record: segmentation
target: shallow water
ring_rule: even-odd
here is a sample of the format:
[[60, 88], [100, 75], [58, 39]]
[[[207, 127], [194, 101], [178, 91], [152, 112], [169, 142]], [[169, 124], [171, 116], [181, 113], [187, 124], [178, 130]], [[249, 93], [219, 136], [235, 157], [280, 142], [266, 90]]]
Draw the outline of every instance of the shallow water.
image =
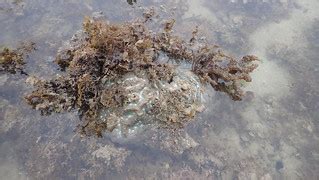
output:
[[319, 179], [319, 67], [318, 63], [319, 23], [319, 2], [315, 0], [191, 0], [183, 1], [167, 0], [135, 1], [101, 0], [71, 0], [67, 1], [39, 0], [0, 0], [0, 46], [17, 47], [20, 41], [34, 41], [37, 45], [37, 50], [31, 54], [27, 60], [26, 71], [31, 75], [49, 78], [58, 74], [62, 74], [52, 62], [59, 48], [80, 28], [84, 16], [90, 16], [93, 12], [102, 11], [111, 22], [120, 22], [136, 17], [142, 12], [141, 7], [160, 7], [164, 17], [170, 16], [176, 19], [175, 33], [186, 38], [190, 37], [195, 26], [199, 25], [199, 34], [206, 37], [207, 41], [219, 45], [228, 52], [237, 57], [252, 53], [261, 59], [259, 67], [253, 75], [253, 82], [244, 87], [249, 93], [243, 101], [235, 102], [223, 93], [211, 91], [206, 98], [206, 109], [192, 122], [176, 135], [157, 129], [152, 129], [130, 140], [116, 141], [107, 135], [103, 138], [81, 137], [74, 131], [79, 121], [76, 112], [43, 116], [38, 112], [31, 109], [22, 99], [24, 94], [31, 91], [32, 87], [26, 84], [24, 75], [0, 74], [0, 177], [7, 179], [119, 179], [183, 179], [187, 178], [194, 179]]

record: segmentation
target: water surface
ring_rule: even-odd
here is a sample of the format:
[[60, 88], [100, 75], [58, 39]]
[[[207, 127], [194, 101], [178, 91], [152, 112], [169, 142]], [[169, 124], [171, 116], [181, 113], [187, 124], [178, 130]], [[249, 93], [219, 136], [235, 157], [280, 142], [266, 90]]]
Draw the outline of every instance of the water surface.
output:
[[[101, 10], [110, 22], [121, 22], [140, 16], [143, 7], [158, 7], [163, 17], [172, 17], [176, 19], [175, 33], [188, 39], [195, 26], [199, 26], [199, 34], [206, 37], [208, 42], [219, 45], [229, 53], [237, 57], [252, 53], [261, 59], [259, 67], [253, 75], [253, 82], [247, 85], [248, 96], [242, 101], [234, 102], [225, 94], [218, 92], [211, 92], [206, 98], [207, 108], [176, 137], [168, 133], [153, 129], [146, 133], [129, 140], [115, 140], [107, 135], [103, 138], [86, 137], [82, 138], [74, 131], [79, 121], [76, 112], [44, 116], [27, 106], [22, 97], [33, 88], [26, 83], [23, 75], [0, 74], [0, 176], [6, 179], [128, 179], [183, 179], [187, 178], [194, 179], [319, 179], [319, 67], [318, 63], [319, 23], [319, 2], [315, 0], [189, 0], [185, 1], [169, 0], [120, 1], [116, 0], [44, 0], [0, 0], [0, 47], [6, 46], [15, 48], [23, 41], [34, 41], [38, 49], [27, 58], [26, 71], [31, 75], [46, 78], [50, 78], [61, 73], [53, 61], [59, 47], [80, 29], [84, 17]], [[176, 140], [174, 145], [172, 139]]]

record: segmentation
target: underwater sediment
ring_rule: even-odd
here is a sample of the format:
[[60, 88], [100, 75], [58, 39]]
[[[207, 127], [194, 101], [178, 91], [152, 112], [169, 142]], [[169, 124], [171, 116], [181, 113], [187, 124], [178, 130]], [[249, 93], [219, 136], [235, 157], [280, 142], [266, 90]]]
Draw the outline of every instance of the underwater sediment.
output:
[[66, 45], [60, 49], [55, 61], [66, 74], [49, 80], [31, 79], [36, 89], [25, 97], [27, 103], [45, 115], [57, 112], [64, 112], [74, 109], [78, 110], [81, 121], [79, 128], [80, 132], [86, 135], [93, 135], [102, 136], [103, 132], [107, 131], [121, 137], [126, 137], [139, 132], [149, 126], [174, 129], [180, 128], [193, 119], [197, 113], [203, 110], [203, 103], [202, 94], [205, 90], [205, 86], [210, 85], [216, 90], [227, 93], [234, 100], [241, 100], [244, 94], [241, 88], [243, 82], [250, 82], [252, 78], [248, 75], [258, 66], [254, 62], [258, 59], [254, 56], [245, 56], [239, 60], [225, 54], [218, 46], [199, 41], [197, 37], [198, 28], [194, 29], [191, 39], [187, 41], [173, 34], [174, 19], [167, 20], [160, 31], [153, 31], [148, 27], [155, 13], [153, 9], [144, 12], [144, 17], [133, 21], [118, 24], [109, 22], [101, 18], [85, 18], [83, 25], [83, 30], [76, 33]]

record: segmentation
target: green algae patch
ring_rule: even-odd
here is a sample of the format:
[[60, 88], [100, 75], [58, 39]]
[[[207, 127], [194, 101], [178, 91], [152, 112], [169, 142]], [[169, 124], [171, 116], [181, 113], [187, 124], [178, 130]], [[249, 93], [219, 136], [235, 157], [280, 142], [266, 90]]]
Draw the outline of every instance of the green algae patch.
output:
[[197, 38], [197, 28], [193, 33], [191, 39], [186, 41], [172, 34], [175, 20], [169, 20], [164, 23], [162, 29], [157, 31], [149, 29], [154, 13], [153, 9], [144, 13], [144, 18], [124, 23], [111, 23], [103, 19], [85, 18], [83, 25], [83, 30], [78, 32], [59, 52], [55, 61], [66, 74], [49, 80], [33, 80], [36, 89], [25, 97], [26, 101], [35, 109], [39, 110], [46, 115], [56, 112], [64, 112], [74, 109], [78, 110], [81, 120], [79, 127], [80, 132], [86, 135], [93, 135], [102, 136], [103, 132], [107, 131], [122, 137], [126, 137], [150, 126], [175, 129], [180, 128], [193, 119], [197, 113], [203, 110], [203, 101], [202, 96], [206, 85], [211, 85], [215, 90], [226, 92], [233, 100], [240, 100], [244, 94], [241, 88], [242, 81], [251, 82], [250, 74], [257, 66], [254, 62], [258, 59], [254, 56], [245, 56], [241, 60], [237, 60], [223, 53], [221, 49], [216, 46], [201, 42]]

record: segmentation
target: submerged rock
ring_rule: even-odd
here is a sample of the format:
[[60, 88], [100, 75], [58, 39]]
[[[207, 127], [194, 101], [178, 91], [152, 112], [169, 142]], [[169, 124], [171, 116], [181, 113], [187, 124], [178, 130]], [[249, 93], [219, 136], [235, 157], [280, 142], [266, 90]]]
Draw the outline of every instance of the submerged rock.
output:
[[[182, 118], [185, 122], [188, 120], [193, 119], [196, 113], [202, 110], [202, 86], [197, 76], [190, 71], [189, 70], [177, 69], [170, 83], [165, 81], [159, 81], [155, 84], [150, 82], [145, 76], [145, 73], [141, 73], [137, 76], [136, 74], [130, 73], [114, 82], [110, 82], [106, 83], [105, 88], [102, 92], [101, 98], [101, 102], [105, 108], [100, 109], [98, 119], [107, 124], [107, 129], [120, 137], [127, 137], [142, 131], [149, 125], [156, 124], [163, 127], [168, 125], [178, 127], [183, 126]], [[124, 101], [122, 106], [112, 108], [108, 108], [113, 102], [112, 94], [119, 89], [123, 91], [121, 97]]]

